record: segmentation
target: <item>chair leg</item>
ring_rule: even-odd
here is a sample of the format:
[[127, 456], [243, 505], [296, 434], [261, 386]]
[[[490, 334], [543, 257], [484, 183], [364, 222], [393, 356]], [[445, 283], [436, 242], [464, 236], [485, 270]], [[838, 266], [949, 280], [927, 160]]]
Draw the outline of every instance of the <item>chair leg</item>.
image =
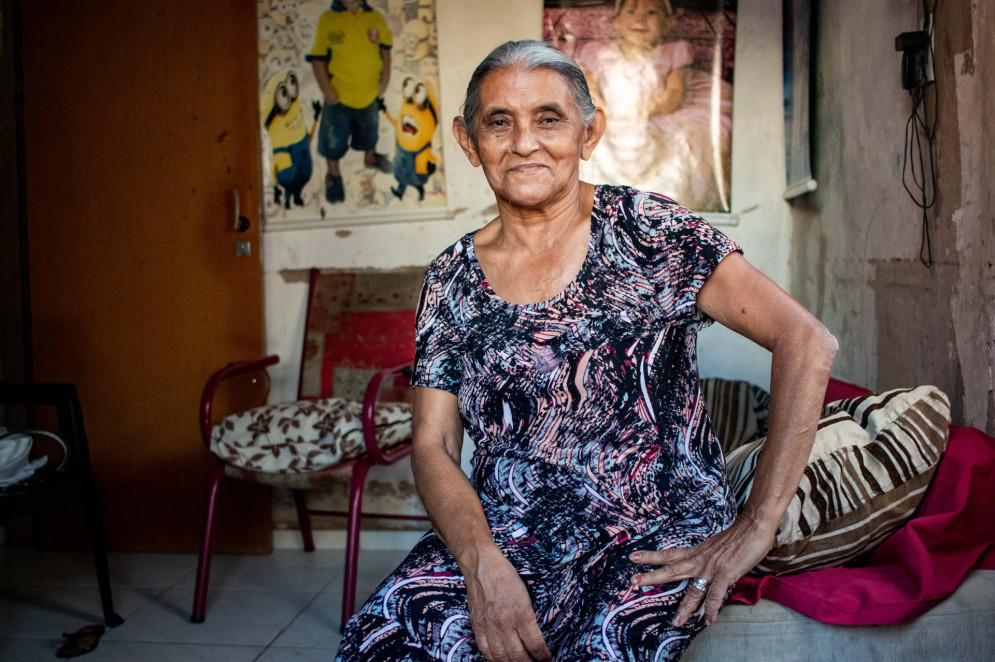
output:
[[205, 620], [206, 597], [209, 580], [211, 559], [211, 540], [216, 501], [220, 481], [224, 474], [224, 464], [218, 463], [213, 470], [210, 478], [206, 518], [198, 564], [193, 607], [191, 618], [192, 623], [201, 623]]
[[106, 548], [105, 543], [100, 498], [96, 487], [91, 478], [85, 488], [84, 499], [84, 507], [98, 582], [103, 612], [106, 626], [111, 627], [116, 627], [125, 621], [114, 611]]
[[309, 512], [307, 509], [305, 490], [293, 489], [292, 491], [297, 513], [300, 531], [303, 539], [304, 549], [307, 552], [311, 552], [315, 549]]
[[350, 481], [345, 567], [343, 590], [343, 599], [341, 629], [343, 632], [347, 623], [355, 611], [355, 605], [360, 529], [360, 524], [362, 516], [362, 499], [366, 476], [372, 464], [369, 460], [365, 460], [357, 463], [353, 470]]

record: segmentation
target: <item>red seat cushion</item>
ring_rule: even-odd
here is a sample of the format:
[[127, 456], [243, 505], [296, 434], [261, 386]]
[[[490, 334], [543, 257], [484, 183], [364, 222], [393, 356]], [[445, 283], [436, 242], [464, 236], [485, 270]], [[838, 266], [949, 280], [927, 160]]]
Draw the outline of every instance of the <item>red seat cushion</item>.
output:
[[828, 382], [823, 405], [827, 404], [832, 401], [857, 397], [871, 393], [872, 392], [863, 387], [836, 379], [831, 377]]

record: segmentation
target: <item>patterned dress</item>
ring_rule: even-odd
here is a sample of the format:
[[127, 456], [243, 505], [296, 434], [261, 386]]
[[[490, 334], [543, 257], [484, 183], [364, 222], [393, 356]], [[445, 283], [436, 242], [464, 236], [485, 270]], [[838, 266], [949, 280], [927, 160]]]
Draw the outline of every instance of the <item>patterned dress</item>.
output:
[[[631, 587], [629, 577], [644, 569], [626, 558], [635, 550], [693, 546], [727, 527], [735, 517], [735, 502], [726, 481], [723, 458], [700, 396], [696, 362], [696, 332], [711, 321], [694, 306], [697, 292], [721, 259], [739, 247], [703, 220], [666, 197], [625, 187], [600, 186], [596, 189], [588, 253], [578, 276], [564, 291], [543, 303], [520, 305], [501, 300], [490, 287], [475, 256], [472, 232], [440, 255], [428, 269], [419, 307], [415, 384], [456, 393], [465, 428], [476, 444], [471, 481], [480, 497], [495, 541], [526, 583], [547, 647], [560, 662], [677, 660], [704, 623], [701, 614], [676, 628], [670, 622], [687, 588], [687, 580], [659, 586]], [[465, 588], [459, 567], [441, 540], [429, 532], [347, 625], [337, 660], [480, 660], [468, 615]]]

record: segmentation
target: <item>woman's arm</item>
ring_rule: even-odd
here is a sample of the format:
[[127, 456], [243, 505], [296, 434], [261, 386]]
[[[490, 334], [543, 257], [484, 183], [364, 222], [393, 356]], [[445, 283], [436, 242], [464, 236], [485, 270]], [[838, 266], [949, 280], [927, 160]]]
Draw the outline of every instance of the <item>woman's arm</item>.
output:
[[494, 542], [480, 500], [460, 466], [463, 431], [455, 395], [439, 389], [419, 387], [415, 389], [413, 429], [412, 464], [417, 491], [438, 535], [454, 556], [465, 579], [471, 622], [478, 646], [486, 660], [514, 660], [551, 659], [541, 634], [526, 587], [515, 569]]
[[[798, 486], [814, 441], [824, 393], [837, 347], [836, 340], [816, 318], [736, 252], [724, 258], [697, 294], [697, 307], [716, 320], [772, 352], [770, 425], [768, 436], [758, 462], [753, 485], [743, 510], [732, 526], [699, 545], [691, 548], [638, 552], [632, 557], [637, 563], [660, 564], [664, 567], [633, 577], [633, 583], [656, 584], [698, 577], [710, 582], [705, 601], [706, 623], [714, 622], [729, 587], [764, 558], [772, 545], [778, 524]], [[690, 587], [674, 621], [679, 625], [698, 609], [703, 594]]]

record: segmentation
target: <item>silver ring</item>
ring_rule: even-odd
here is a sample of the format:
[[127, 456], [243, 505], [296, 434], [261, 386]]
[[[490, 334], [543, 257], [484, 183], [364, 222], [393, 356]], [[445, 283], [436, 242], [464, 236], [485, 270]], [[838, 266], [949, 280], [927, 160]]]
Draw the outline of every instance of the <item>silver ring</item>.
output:
[[702, 578], [699, 577], [694, 579], [691, 583], [692, 586], [702, 592], [707, 592], [710, 582]]

